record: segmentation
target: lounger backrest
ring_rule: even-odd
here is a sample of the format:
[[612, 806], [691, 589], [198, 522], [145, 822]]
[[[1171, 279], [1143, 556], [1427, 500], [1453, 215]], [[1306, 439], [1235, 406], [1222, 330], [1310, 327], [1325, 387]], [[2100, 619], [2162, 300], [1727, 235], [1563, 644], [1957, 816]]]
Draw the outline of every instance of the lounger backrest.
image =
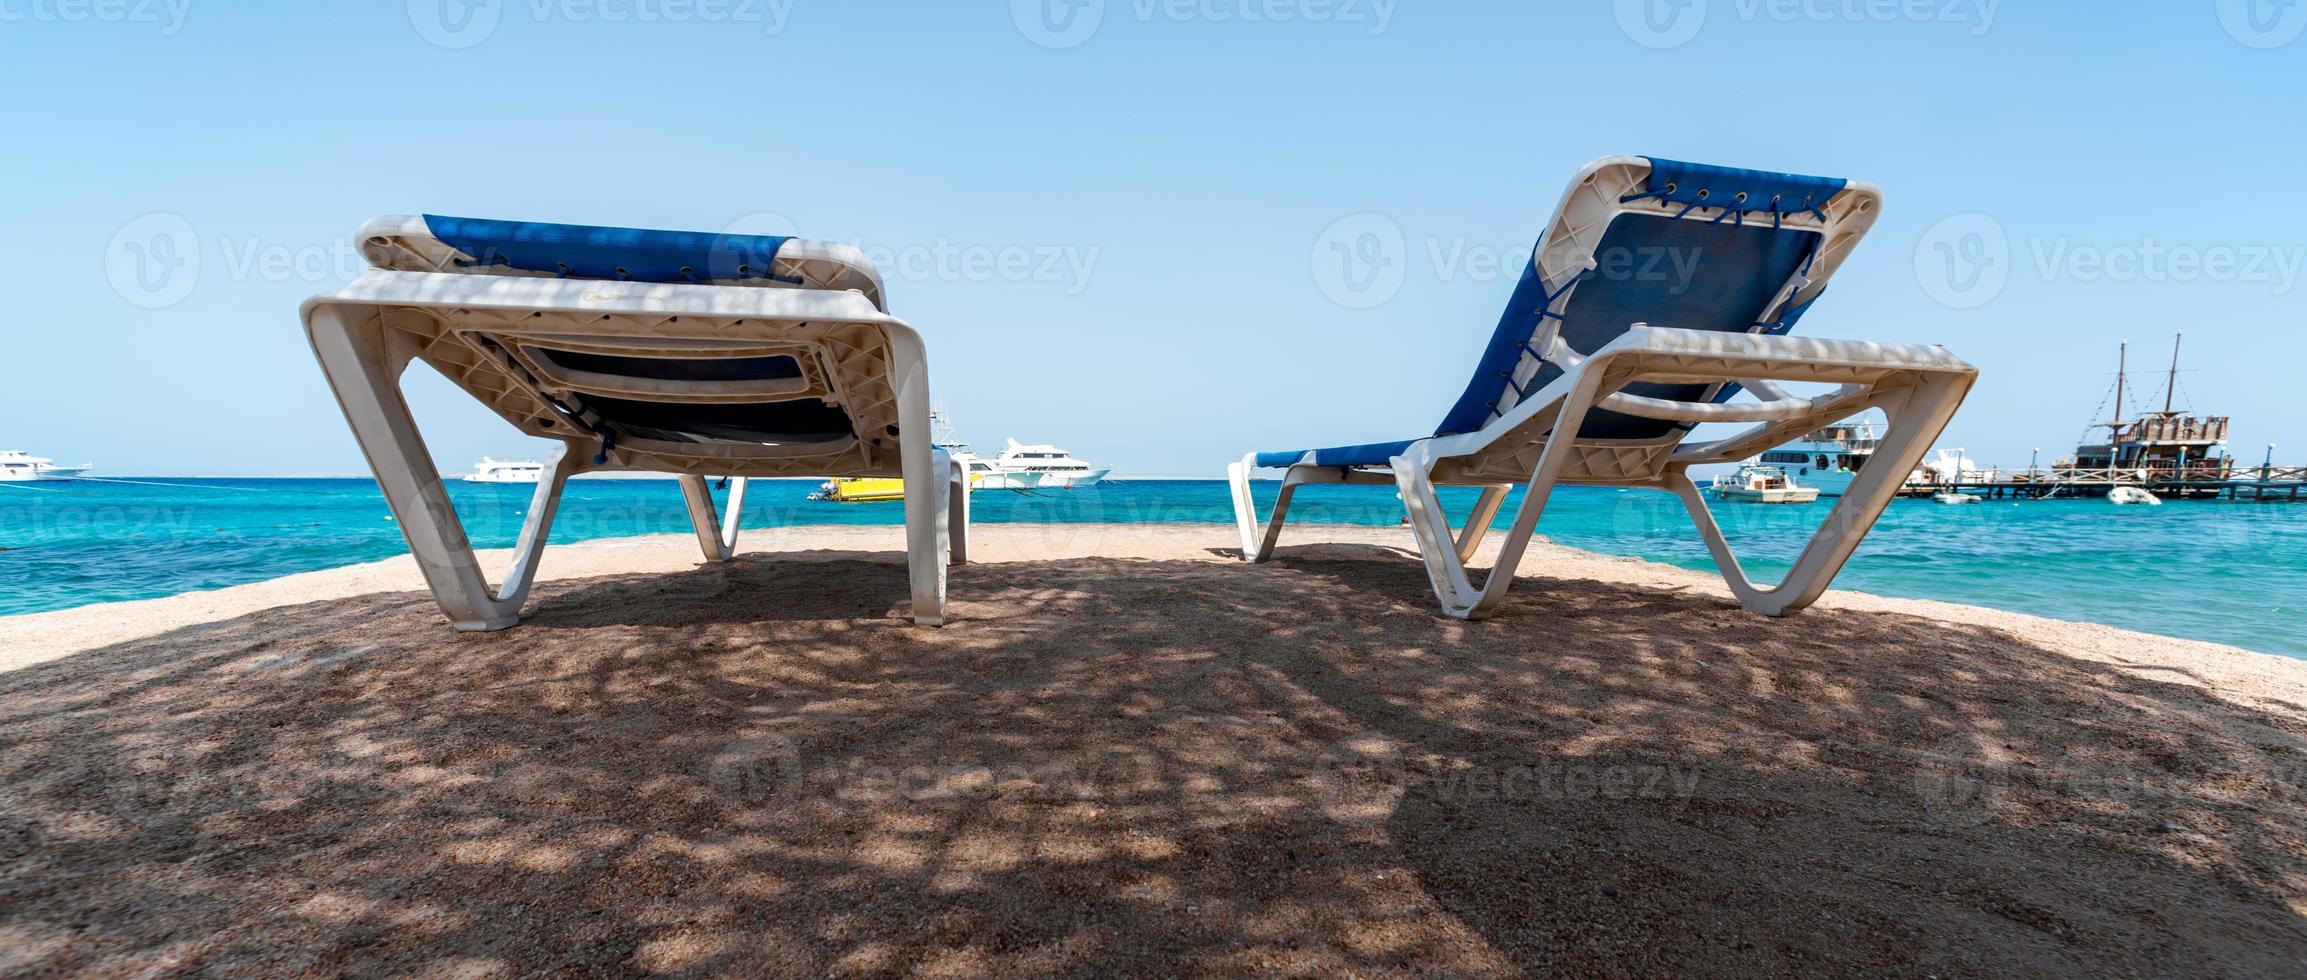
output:
[[[1637, 325], [1745, 333], [1787, 333], [1825, 288], [1827, 279], [1874, 219], [1880, 198], [1873, 188], [1832, 179], [1629, 157], [1598, 161], [1575, 180], [1500, 319], [1474, 377], [1435, 434], [1455, 435], [1479, 430], [1564, 374], [1540, 354], [1555, 335], [1581, 354], [1591, 354]], [[1639, 418], [1599, 409], [1590, 413], [1579, 438], [1647, 441], [1679, 436], [1690, 424]], [[1624, 389], [1633, 394], [1687, 401], [1721, 401], [1737, 393], [1735, 384], [1640, 384]]]
[[[843, 401], [841, 376], [854, 349], [827, 338], [846, 334], [830, 324], [821, 324], [790, 342], [719, 340], [680, 336], [566, 339], [500, 330], [459, 330], [485, 363], [474, 369], [500, 373], [516, 389], [537, 392], [561, 419], [608, 440], [651, 440], [664, 443], [723, 442], [744, 445], [814, 445], [866, 438]], [[377, 218], [361, 230], [363, 252], [373, 266], [389, 271], [858, 292], [883, 312], [881, 279], [855, 247], [779, 237], [427, 216]], [[861, 362], [881, 363], [868, 353]]]
[[386, 217], [369, 222], [361, 231], [363, 254], [374, 267], [391, 270], [745, 286], [856, 290], [886, 311], [881, 278], [870, 262], [856, 247], [792, 237], [690, 232], [427, 215]]

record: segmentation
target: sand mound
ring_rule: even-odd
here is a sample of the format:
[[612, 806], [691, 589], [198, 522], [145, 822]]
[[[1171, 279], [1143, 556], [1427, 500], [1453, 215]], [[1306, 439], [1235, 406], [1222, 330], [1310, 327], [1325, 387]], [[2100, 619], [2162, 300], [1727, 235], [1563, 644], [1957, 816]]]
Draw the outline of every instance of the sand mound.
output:
[[2004, 616], [1997, 627], [1851, 599], [1783, 624], [1751, 617], [1681, 573], [1542, 550], [1505, 613], [1484, 625], [1438, 619], [1416, 562], [1370, 543], [1290, 549], [1276, 566], [1248, 568], [1170, 542], [1147, 558], [974, 565], [957, 573], [954, 626], [914, 629], [899, 618], [904, 574], [892, 556], [826, 552], [672, 573], [548, 581], [523, 628], [495, 635], [452, 635], [421, 592], [337, 598], [186, 627], [0, 675], [0, 972], [195, 969], [248, 974], [688, 971], [737, 974], [1230, 973], [1651, 974], [2041, 973], [2294, 974], [2307, 967], [2307, 818], [2297, 792], [2307, 716], [2290, 662]]

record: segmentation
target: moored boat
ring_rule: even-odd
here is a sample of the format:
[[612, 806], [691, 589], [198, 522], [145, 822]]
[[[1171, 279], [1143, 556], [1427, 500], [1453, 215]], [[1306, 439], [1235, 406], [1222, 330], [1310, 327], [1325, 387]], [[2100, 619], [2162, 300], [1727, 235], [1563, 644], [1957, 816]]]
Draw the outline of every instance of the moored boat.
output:
[[[975, 454], [968, 443], [962, 439], [941, 413], [932, 413], [934, 443], [963, 466], [972, 489], [1070, 489], [1097, 485], [1110, 474], [1110, 469], [1091, 466], [1053, 445], [1023, 445], [1012, 437], [1000, 456], [990, 459]], [[808, 497], [812, 500], [840, 502], [883, 502], [903, 499], [903, 481], [893, 478], [847, 478], [826, 481]]]
[[846, 478], [826, 481], [809, 496], [809, 500], [849, 503], [899, 501], [903, 499], [905, 487], [901, 478]]
[[[903, 479], [884, 477], [828, 479], [809, 495], [808, 500], [844, 503], [860, 503], [902, 501], [904, 495]], [[962, 465], [967, 474], [971, 490], [977, 489], [989, 464], [974, 453], [968, 443], [961, 438], [941, 411], [931, 414], [933, 443]]]
[[529, 459], [499, 460], [492, 457], [484, 457], [472, 472], [464, 475], [461, 480], [469, 483], [534, 484], [540, 482], [543, 475], [543, 464], [537, 460]]
[[2092, 429], [2107, 429], [2108, 440], [2078, 446], [2073, 459], [2061, 465], [2078, 476], [2116, 484], [2110, 494], [2126, 488], [2122, 484], [2140, 481], [2183, 497], [2198, 494], [2215, 495], [2221, 486], [2236, 476], [2234, 464], [2228, 455], [2229, 417], [2198, 414], [2178, 408], [2181, 338], [2174, 338], [2172, 358], [2164, 383], [2161, 408], [2126, 419], [2128, 344], [2121, 345], [2113, 394], [2113, 419], [2093, 424]]
[[1754, 464], [1743, 465], [1734, 475], [1718, 477], [1712, 487], [1713, 494], [1720, 500], [1770, 504], [1808, 504], [1818, 499], [1820, 492], [1817, 488], [1800, 486], [1780, 467]]
[[1803, 439], [1762, 453], [1753, 462], [1762, 465], [1779, 467], [1804, 486], [1815, 489], [1821, 496], [1840, 497], [1880, 446], [1880, 433], [1888, 422], [1876, 422], [1875, 413], [1870, 412], [1815, 430]]
[[18, 450], [0, 450], [0, 482], [27, 482], [47, 480], [66, 480], [79, 477], [93, 468], [93, 464], [59, 465], [49, 458], [33, 456]]
[[986, 466], [984, 479], [976, 485], [989, 489], [1067, 489], [1095, 486], [1110, 474], [1110, 469], [1095, 467], [1052, 445], [1025, 445], [1010, 437], [1004, 451]]

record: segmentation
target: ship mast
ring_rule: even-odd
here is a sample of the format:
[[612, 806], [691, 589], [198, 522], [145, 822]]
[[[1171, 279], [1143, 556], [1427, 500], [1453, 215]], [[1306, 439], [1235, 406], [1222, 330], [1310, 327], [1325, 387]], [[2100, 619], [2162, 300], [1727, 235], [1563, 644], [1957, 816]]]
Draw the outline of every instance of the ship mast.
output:
[[2117, 441], [2123, 419], [2123, 405], [2127, 367], [2127, 341], [2119, 346], [2119, 357], [2118, 376], [2114, 396], [2114, 419], [2109, 424], [2111, 436], [2110, 441]]
[[2173, 399], [2175, 395], [2176, 381], [2176, 374], [2178, 369], [2180, 352], [2180, 345], [2183, 340], [2183, 333], [2175, 335], [2173, 356], [2167, 381], [2166, 398], [2166, 404], [2163, 414], [2167, 417], [2173, 414]]

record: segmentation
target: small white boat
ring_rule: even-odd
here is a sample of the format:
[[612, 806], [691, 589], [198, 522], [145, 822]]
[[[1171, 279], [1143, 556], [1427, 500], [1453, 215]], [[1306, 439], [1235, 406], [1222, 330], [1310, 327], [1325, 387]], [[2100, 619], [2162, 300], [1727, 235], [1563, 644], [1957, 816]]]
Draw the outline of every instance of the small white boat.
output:
[[2117, 505], [2135, 505], [2160, 506], [2163, 502], [2158, 496], [2142, 488], [2127, 486], [2119, 486], [2110, 490], [2107, 498], [2109, 503]]
[[1748, 464], [1741, 467], [1734, 476], [1718, 476], [1711, 490], [1718, 499], [1733, 501], [1772, 504], [1808, 504], [1818, 499], [1820, 492], [1817, 488], [1799, 486], [1780, 467]]
[[532, 459], [499, 460], [492, 457], [485, 458], [476, 465], [474, 471], [463, 476], [462, 481], [470, 483], [519, 484], [534, 484], [541, 481], [543, 473], [543, 463]]
[[972, 486], [976, 489], [1062, 489], [1094, 486], [1110, 474], [1110, 469], [1095, 467], [1052, 445], [1024, 445], [1011, 437], [1005, 450], [993, 460], [978, 460], [969, 467], [973, 475], [980, 474]]
[[93, 468], [93, 464], [82, 464], [75, 466], [55, 464], [52, 459], [33, 456], [19, 450], [0, 450], [0, 482], [28, 482], [46, 480], [66, 480], [81, 476]]
[[1952, 491], [1935, 493], [1931, 499], [1941, 504], [1957, 505], [1981, 503], [1984, 498], [1976, 494]]

